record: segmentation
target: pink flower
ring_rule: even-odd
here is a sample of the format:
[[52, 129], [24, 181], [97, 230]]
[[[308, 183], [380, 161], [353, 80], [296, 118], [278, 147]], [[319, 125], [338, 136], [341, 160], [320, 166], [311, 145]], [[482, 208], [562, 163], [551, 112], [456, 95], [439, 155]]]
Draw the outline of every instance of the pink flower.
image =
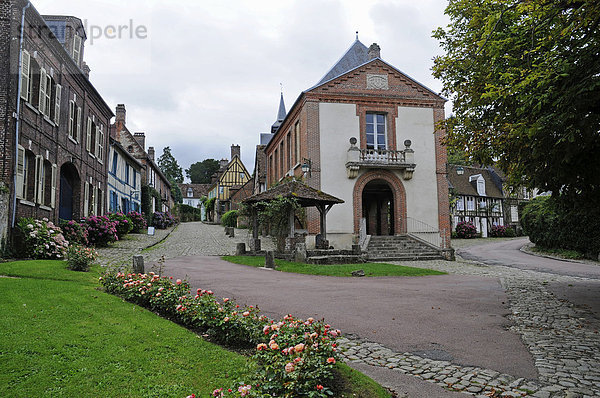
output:
[[304, 350], [305, 346], [304, 344], [300, 343], [301, 344], [297, 344], [294, 348], [295, 351], [300, 353], [301, 352]]
[[329, 357], [328, 359], [327, 357], [327, 363], [334, 364], [336, 363], [336, 361], [333, 357]]
[[246, 311], [241, 314], [245, 317], [249, 316], [250, 314], [250, 312]]
[[182, 282], [181, 279], [177, 279], [176, 282], [177, 285], [181, 285]]
[[291, 373], [295, 368], [293, 363], [291, 362], [290, 362], [285, 365], [285, 369], [286, 373]]
[[258, 351], [265, 350], [268, 348], [266, 344], [265, 343], [261, 343], [257, 345], [257, 349]]

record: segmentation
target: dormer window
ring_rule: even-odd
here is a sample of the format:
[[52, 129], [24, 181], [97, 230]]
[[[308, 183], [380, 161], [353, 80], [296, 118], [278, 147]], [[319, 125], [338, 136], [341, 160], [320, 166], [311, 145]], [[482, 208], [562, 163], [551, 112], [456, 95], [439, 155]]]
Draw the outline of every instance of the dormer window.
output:
[[187, 197], [193, 197], [193, 190], [191, 187], [187, 189]]
[[469, 181], [470, 183], [475, 185], [477, 192], [479, 196], [486, 196], [485, 181], [482, 175], [478, 174], [479, 175], [474, 175], [469, 177]]
[[81, 37], [76, 34], [73, 37], [73, 46], [72, 57], [75, 62], [78, 66], [80, 66], [80, 62], [81, 46], [82, 42]]

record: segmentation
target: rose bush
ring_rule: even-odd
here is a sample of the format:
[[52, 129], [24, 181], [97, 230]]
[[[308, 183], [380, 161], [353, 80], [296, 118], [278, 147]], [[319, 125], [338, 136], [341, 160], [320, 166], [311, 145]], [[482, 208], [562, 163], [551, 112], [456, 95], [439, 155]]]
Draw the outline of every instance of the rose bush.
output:
[[175, 218], [168, 212], [156, 212], [153, 214], [152, 221], [152, 225], [159, 229], [165, 229], [175, 224]]
[[67, 252], [67, 267], [72, 270], [77, 271], [88, 271], [91, 265], [98, 257], [98, 253], [94, 248], [90, 248], [82, 246], [78, 244], [71, 244]]
[[213, 397], [294, 397], [298, 396], [315, 397], [325, 397], [333, 394], [329, 387], [333, 374], [333, 368], [337, 360], [337, 351], [336, 339], [342, 334], [323, 322], [310, 318], [304, 321], [289, 315], [277, 322], [259, 314], [259, 310], [253, 306], [241, 307], [228, 298], [216, 299], [212, 291], [199, 289], [193, 295], [187, 282], [160, 276], [154, 273], [140, 274], [118, 272], [104, 274], [99, 280], [107, 291], [149, 309], [190, 328], [208, 334], [212, 341], [231, 346], [244, 347], [255, 347], [253, 358], [257, 368], [254, 379], [230, 388], [221, 388], [214, 390]]
[[20, 256], [38, 259], [62, 259], [66, 254], [69, 244], [62, 233], [61, 229], [46, 218], [40, 220], [36, 220], [32, 218], [21, 218], [17, 224], [18, 232], [21, 237], [18, 250]]

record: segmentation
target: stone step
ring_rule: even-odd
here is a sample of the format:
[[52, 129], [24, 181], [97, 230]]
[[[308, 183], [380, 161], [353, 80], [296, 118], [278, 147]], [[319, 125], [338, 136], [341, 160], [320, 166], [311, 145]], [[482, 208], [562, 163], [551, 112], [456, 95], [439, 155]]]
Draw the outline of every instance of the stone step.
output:
[[328, 255], [326, 256], [313, 256], [307, 258], [307, 263], [314, 264], [321, 264], [325, 265], [338, 264], [353, 264], [364, 263], [365, 261], [364, 257], [357, 255]]
[[440, 260], [444, 258], [439, 255], [413, 255], [415, 256], [407, 255], [397, 255], [399, 256], [381, 257], [377, 257], [379, 256], [373, 257], [369, 256], [367, 261], [374, 262], [399, 261], [413, 261]]
[[369, 242], [367, 253], [367, 258], [371, 261], [396, 261], [419, 260], [427, 260], [444, 259], [438, 251], [419, 241], [407, 236], [372, 236]]

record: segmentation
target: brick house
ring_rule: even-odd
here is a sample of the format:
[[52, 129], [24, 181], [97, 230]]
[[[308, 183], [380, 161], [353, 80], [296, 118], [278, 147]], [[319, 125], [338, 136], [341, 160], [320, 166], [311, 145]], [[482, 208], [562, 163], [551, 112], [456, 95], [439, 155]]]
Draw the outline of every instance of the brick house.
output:
[[[444, 98], [414, 80], [380, 58], [380, 47], [375, 43], [368, 48], [357, 39], [317, 84], [302, 92], [275, 130], [274, 135], [265, 148], [267, 163], [267, 185], [271, 186], [287, 176], [303, 177], [307, 185], [342, 199], [345, 203], [333, 206], [327, 216], [327, 236], [333, 246], [340, 249], [350, 248], [353, 243], [363, 243], [376, 236], [415, 234], [423, 232], [422, 237], [432, 245], [442, 248], [449, 245], [450, 231], [445, 147], [440, 143], [446, 132], [435, 128], [437, 122], [444, 120]], [[306, 227], [309, 236], [308, 247], [314, 245], [315, 234], [319, 233], [319, 213], [313, 208], [307, 208]]]
[[[144, 132], [136, 132], [132, 134], [126, 126], [126, 109], [124, 104], [118, 104], [116, 108], [116, 115], [115, 122], [111, 127], [111, 135], [143, 166], [141, 172], [141, 185], [150, 187], [157, 192], [160, 197], [160, 206], [155, 197], [151, 197], [151, 203], [148, 203], [148, 207], [153, 211], [170, 211], [174, 204], [174, 200], [171, 190], [171, 185], [167, 177], [164, 175], [155, 161], [155, 152], [154, 147], [149, 147], [146, 152], [146, 137]], [[145, 203], [142, 203], [142, 207], [145, 208]]]
[[0, 236], [5, 239], [10, 228], [21, 217], [47, 218], [53, 221], [75, 219], [104, 212], [107, 176], [106, 151], [108, 144], [108, 130], [113, 113], [89, 80], [89, 69], [83, 60], [84, 46], [86, 35], [80, 19], [68, 16], [41, 16], [29, 2], [22, 0], [2, 1], [0, 8], [0, 127], [2, 184], [5, 188], [0, 201]]

